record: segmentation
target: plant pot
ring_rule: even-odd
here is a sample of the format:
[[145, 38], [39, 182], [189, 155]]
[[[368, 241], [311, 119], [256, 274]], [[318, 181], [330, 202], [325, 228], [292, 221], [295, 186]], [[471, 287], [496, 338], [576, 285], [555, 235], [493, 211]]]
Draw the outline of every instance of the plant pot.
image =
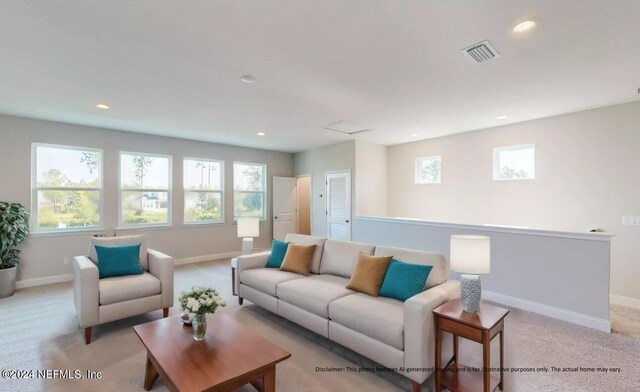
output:
[[0, 299], [12, 296], [14, 294], [15, 288], [16, 277], [17, 267], [10, 267], [12, 268], [0, 269]]

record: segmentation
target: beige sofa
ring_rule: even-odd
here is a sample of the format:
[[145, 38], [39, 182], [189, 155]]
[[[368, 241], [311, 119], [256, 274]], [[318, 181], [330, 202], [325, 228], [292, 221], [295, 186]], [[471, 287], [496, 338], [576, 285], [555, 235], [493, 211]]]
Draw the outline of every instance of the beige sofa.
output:
[[[361, 354], [389, 368], [395, 369], [413, 381], [414, 390], [418, 390], [434, 367], [435, 340], [432, 310], [447, 301], [459, 296], [459, 282], [447, 280], [448, 272], [446, 260], [442, 255], [421, 251], [334, 240], [295, 234], [288, 234], [284, 241], [302, 244], [317, 245], [312, 261], [311, 276], [306, 276], [265, 267], [270, 252], [238, 257], [238, 278], [235, 285], [241, 302], [245, 299]], [[384, 297], [372, 297], [345, 288], [354, 269], [360, 252], [382, 256], [391, 256], [402, 261], [433, 266], [426, 283], [426, 290], [404, 302]], [[444, 349], [451, 347], [450, 336], [445, 335]]]

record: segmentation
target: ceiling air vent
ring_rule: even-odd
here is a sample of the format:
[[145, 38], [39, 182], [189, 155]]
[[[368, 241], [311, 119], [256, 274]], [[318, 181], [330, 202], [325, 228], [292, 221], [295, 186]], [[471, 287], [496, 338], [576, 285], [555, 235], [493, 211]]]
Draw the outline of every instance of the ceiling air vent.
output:
[[494, 48], [488, 40], [483, 41], [473, 45], [462, 50], [465, 52], [475, 61], [479, 63], [487, 61], [496, 58], [500, 56], [499, 52]]
[[369, 131], [371, 131], [371, 129], [365, 127], [358, 124], [352, 123], [345, 121], [339, 121], [323, 126], [323, 129], [344, 134], [349, 135], [353, 135]]

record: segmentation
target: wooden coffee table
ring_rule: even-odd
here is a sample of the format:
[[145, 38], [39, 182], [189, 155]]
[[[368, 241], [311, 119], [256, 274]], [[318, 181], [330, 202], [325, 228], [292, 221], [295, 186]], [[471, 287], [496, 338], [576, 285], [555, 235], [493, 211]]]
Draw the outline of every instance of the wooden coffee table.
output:
[[231, 391], [243, 385], [250, 383], [260, 391], [275, 392], [275, 382], [276, 364], [289, 358], [291, 354], [269, 342], [223, 313], [218, 313], [208, 318], [206, 339], [202, 341], [194, 341], [192, 333], [192, 327], [183, 325], [179, 316], [170, 317], [135, 326], [134, 329], [147, 350], [147, 356], [144, 383], [145, 390], [150, 390], [158, 376], [162, 376], [170, 390], [183, 392], [198, 391]]

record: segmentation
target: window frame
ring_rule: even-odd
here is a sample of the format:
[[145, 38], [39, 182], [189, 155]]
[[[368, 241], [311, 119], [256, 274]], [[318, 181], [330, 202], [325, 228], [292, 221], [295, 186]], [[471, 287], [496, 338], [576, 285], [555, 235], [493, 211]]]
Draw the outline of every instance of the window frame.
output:
[[[233, 223], [237, 222], [237, 218], [238, 218], [235, 214], [235, 193], [243, 193], [248, 194], [255, 193], [261, 193], [263, 198], [263, 207], [262, 216], [258, 217], [260, 221], [265, 221], [267, 216], [267, 194], [268, 190], [267, 171], [267, 164], [261, 163], [254, 163], [248, 162], [234, 161], [232, 168], [232, 179], [233, 199], [232, 203]], [[235, 186], [235, 164], [246, 165], [263, 166], [263, 191], [260, 192], [256, 191], [236, 191]]]
[[[519, 181], [536, 180], [536, 152], [535, 143], [528, 143], [526, 144], [522, 144], [497, 147], [493, 149], [493, 181]], [[533, 172], [531, 177], [521, 178], [522, 177], [512, 178], [505, 178], [501, 177], [500, 172], [500, 153], [505, 152], [522, 150], [526, 150], [528, 149], [533, 149]]]
[[[119, 230], [126, 229], [165, 227], [172, 227], [172, 214], [173, 210], [172, 205], [172, 174], [173, 168], [172, 155], [159, 154], [142, 152], [124, 151], [119, 151], [118, 156], [118, 225], [115, 229]], [[164, 158], [168, 159], [168, 189], [152, 188], [122, 188], [122, 155], [129, 155], [151, 157]], [[134, 192], [167, 192], [167, 222], [163, 223], [140, 223], [134, 224], [124, 223], [122, 219], [122, 198], [123, 191]]]
[[[63, 233], [92, 232], [99, 231], [104, 229], [104, 150], [99, 148], [86, 147], [34, 142], [31, 147], [31, 198], [30, 231], [34, 234]], [[99, 188], [81, 187], [38, 187], [37, 151], [38, 147], [45, 147], [76, 151], [81, 151], [98, 152], [100, 156]], [[72, 190], [77, 191], [98, 191], [100, 196], [100, 200], [98, 208], [99, 216], [99, 225], [70, 228], [40, 228], [39, 223], [38, 192], [41, 190], [64, 191]]]
[[[220, 204], [221, 212], [221, 216], [220, 220], [213, 221], [209, 220], [205, 221], [201, 221], [187, 222], [185, 217], [186, 211], [185, 205], [183, 208], [183, 217], [182, 221], [185, 226], [219, 225], [226, 223], [225, 222], [225, 164], [224, 160], [213, 159], [207, 158], [183, 157], [182, 187], [183, 193], [183, 205], [186, 201], [186, 195], [188, 192], [220, 193], [221, 206]], [[220, 164], [220, 190], [205, 190], [193, 188], [185, 188], [185, 178], [184, 172], [185, 168], [184, 162], [188, 160], [206, 162], [214, 162]]]
[[[414, 177], [414, 181], [416, 185], [433, 185], [442, 183], [442, 155], [432, 155], [430, 156], [418, 157], [415, 159], [414, 172], [415, 170]], [[427, 160], [436, 160], [436, 159], [440, 161], [440, 173], [438, 181], [430, 182], [432, 181], [422, 181], [419, 174], [421, 169], [421, 165], [422, 161]]]

